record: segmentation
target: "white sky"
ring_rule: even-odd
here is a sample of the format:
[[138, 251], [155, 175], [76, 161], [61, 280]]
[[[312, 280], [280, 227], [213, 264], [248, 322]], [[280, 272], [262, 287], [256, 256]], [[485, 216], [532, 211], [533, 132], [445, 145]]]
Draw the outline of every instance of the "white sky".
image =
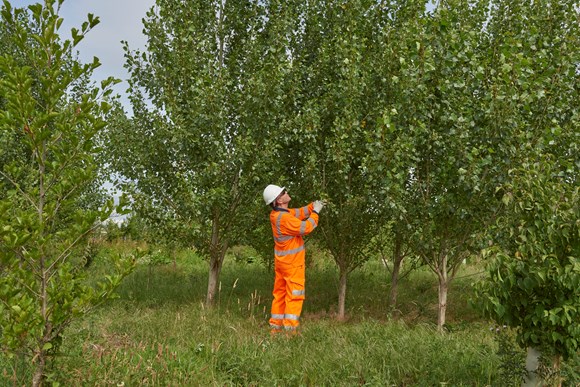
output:
[[[112, 75], [124, 81], [115, 86], [115, 92], [121, 95], [121, 99], [127, 111], [131, 112], [125, 92], [128, 86], [127, 80], [128, 74], [123, 66], [125, 62], [121, 41], [128, 41], [130, 49], [144, 48], [146, 39], [142, 32], [143, 27], [142, 20], [145, 16], [147, 11], [154, 5], [155, 0], [65, 0], [61, 7], [60, 15], [64, 20], [59, 32], [63, 39], [70, 39], [70, 31], [72, 27], [80, 29], [83, 22], [87, 20], [87, 15], [91, 13], [100, 18], [100, 22], [94, 29], [90, 31], [77, 48], [81, 62], [91, 62], [94, 56], [99, 58], [101, 65], [93, 74], [93, 79], [98, 82]], [[43, 1], [19, 0], [9, 0], [13, 7], [23, 7]]]

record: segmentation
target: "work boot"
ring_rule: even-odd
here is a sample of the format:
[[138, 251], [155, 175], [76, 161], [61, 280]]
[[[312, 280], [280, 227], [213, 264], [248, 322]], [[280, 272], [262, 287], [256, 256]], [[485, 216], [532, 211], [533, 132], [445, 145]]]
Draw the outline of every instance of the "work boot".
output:
[[272, 328], [270, 331], [270, 336], [274, 337], [284, 332], [284, 330], [282, 329], [276, 328]]
[[295, 329], [288, 329], [286, 330], [285, 331], [285, 336], [288, 338], [290, 338], [302, 336], [301, 332], [299, 330]]

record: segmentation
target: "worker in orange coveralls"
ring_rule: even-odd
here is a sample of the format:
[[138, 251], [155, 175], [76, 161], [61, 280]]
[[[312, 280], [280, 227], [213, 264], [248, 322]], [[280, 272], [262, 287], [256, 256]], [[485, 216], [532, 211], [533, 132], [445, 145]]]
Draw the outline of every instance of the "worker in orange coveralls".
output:
[[264, 189], [263, 197], [266, 204], [272, 207], [270, 218], [275, 245], [275, 276], [270, 324], [272, 334], [283, 331], [295, 334], [299, 324], [299, 320], [305, 295], [305, 250], [303, 236], [307, 235], [317, 227], [319, 214], [325, 203], [319, 200], [300, 208], [287, 208], [291, 198], [285, 188], [274, 185], [269, 185]]

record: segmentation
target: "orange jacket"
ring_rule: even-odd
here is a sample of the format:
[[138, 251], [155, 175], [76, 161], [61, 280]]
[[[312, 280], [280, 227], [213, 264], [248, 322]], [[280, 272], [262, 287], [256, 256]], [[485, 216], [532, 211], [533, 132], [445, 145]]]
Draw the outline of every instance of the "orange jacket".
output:
[[286, 264], [291, 266], [304, 265], [304, 259], [305, 255], [303, 235], [307, 235], [317, 227], [319, 218], [317, 213], [313, 209], [313, 202], [308, 205], [300, 208], [292, 208], [286, 209], [275, 207], [270, 214], [270, 218], [275, 244], [275, 258], [276, 264]]

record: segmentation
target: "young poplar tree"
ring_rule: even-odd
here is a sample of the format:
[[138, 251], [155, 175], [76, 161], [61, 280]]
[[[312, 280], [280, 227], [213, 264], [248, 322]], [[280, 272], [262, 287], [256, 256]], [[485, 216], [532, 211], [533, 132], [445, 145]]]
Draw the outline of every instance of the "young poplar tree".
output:
[[219, 277], [227, 249], [233, 244], [247, 241], [247, 230], [241, 226], [250, 220], [268, 221], [255, 215], [264, 209], [261, 193], [274, 174], [276, 162], [272, 155], [276, 145], [269, 141], [271, 134], [276, 132], [284, 102], [284, 78], [288, 60], [284, 49], [285, 29], [285, 2], [206, 0], [195, 2], [180, 2], [159, 0], [146, 19], [144, 30], [148, 38], [147, 52], [132, 52], [127, 48], [127, 66], [131, 73], [131, 99], [134, 112], [133, 125], [119, 127], [113, 132], [117, 142], [112, 155], [114, 169], [131, 181], [126, 188], [132, 193], [138, 207], [165, 213], [158, 223], [162, 228], [177, 222], [187, 242], [209, 260], [209, 266], [206, 304], [214, 305], [219, 287]]
[[350, 2], [321, 2], [305, 3], [301, 11], [304, 26], [296, 31], [300, 37], [290, 48], [295, 57], [294, 80], [299, 90], [295, 98], [294, 111], [280, 131], [280, 157], [295, 193], [294, 199], [297, 203], [322, 197], [329, 202], [322, 215], [316, 237], [331, 254], [338, 267], [338, 319], [346, 318], [347, 276], [369, 259], [365, 248], [375, 234], [381, 219], [378, 209], [372, 206], [372, 194], [367, 185], [367, 176], [362, 166], [365, 153], [366, 133], [374, 124], [373, 104], [378, 90], [374, 85], [370, 58], [374, 58], [373, 30], [379, 6], [373, 1], [354, 1]]
[[485, 312], [499, 323], [517, 328], [519, 342], [524, 347], [534, 348], [554, 357], [554, 366], [578, 350], [579, 335], [578, 324], [578, 284], [580, 280], [578, 257], [578, 190], [580, 173], [579, 152], [580, 105], [578, 67], [580, 59], [580, 14], [575, 1], [549, 1], [541, 3], [527, 2], [514, 4], [497, 1], [488, 27], [493, 37], [493, 47], [502, 47], [495, 57], [493, 83], [494, 95], [503, 97], [490, 106], [497, 115], [492, 127], [506, 139], [503, 147], [497, 147], [497, 163], [505, 163], [504, 180], [498, 179], [498, 195], [504, 198], [505, 213], [487, 235], [493, 243], [489, 250], [489, 277], [480, 284], [479, 297]]
[[493, 200], [486, 177], [489, 173], [490, 159], [483, 103], [481, 85], [481, 79], [487, 64], [484, 47], [483, 26], [486, 20], [484, 4], [475, 2], [470, 5], [463, 2], [443, 1], [433, 10], [427, 12], [424, 1], [405, 8], [416, 15], [398, 27], [399, 39], [387, 46], [396, 51], [395, 60], [399, 65], [389, 79], [395, 95], [385, 106], [378, 129], [371, 138], [369, 162], [373, 165], [372, 170], [397, 225], [396, 231], [402, 235], [413, 251], [437, 275], [439, 288], [438, 326], [441, 330], [445, 323], [449, 286], [463, 260], [478, 250], [478, 235], [493, 212]]
[[[414, 86], [405, 81], [408, 59], [417, 63], [421, 46], [416, 45], [422, 35], [423, 21], [426, 10], [426, 1], [412, 1], [390, 2], [388, 6], [382, 5], [375, 33], [374, 50], [378, 52], [373, 61], [373, 65], [376, 70], [377, 106], [375, 110], [376, 123], [366, 134], [366, 153], [363, 166], [370, 172], [367, 182], [373, 193], [373, 207], [380, 209], [387, 229], [386, 239], [392, 249], [390, 256], [392, 264], [389, 297], [389, 307], [396, 308], [397, 303], [398, 285], [401, 275], [406, 275], [421, 263], [411, 241], [414, 230], [410, 223], [412, 214], [416, 213], [415, 207], [421, 204], [411, 197], [410, 188], [412, 181], [411, 166], [413, 162], [411, 156], [412, 144], [409, 140], [409, 135], [412, 130], [414, 115], [412, 111], [414, 105], [408, 101], [414, 96]], [[401, 273], [404, 260], [411, 261], [405, 271]], [[376, 245], [381, 250], [387, 246]]]
[[408, 223], [413, 232], [411, 239], [415, 251], [438, 278], [438, 327], [441, 331], [445, 323], [450, 285], [463, 261], [479, 250], [479, 236], [493, 212], [493, 201], [486, 177], [489, 171], [491, 153], [486, 143], [485, 123], [481, 120], [481, 100], [475, 97], [480, 93], [480, 76], [485, 66], [485, 56], [482, 49], [482, 33], [486, 19], [484, 3], [466, 4], [448, 0], [439, 4], [432, 14], [426, 14], [422, 19], [421, 33], [403, 66], [403, 81], [409, 89], [403, 102], [407, 107], [399, 113], [402, 120], [408, 120], [408, 133], [404, 134], [409, 178], [406, 197], [409, 201]]
[[99, 150], [95, 143], [95, 136], [105, 125], [103, 117], [110, 105], [103, 101], [111, 92], [112, 77], [103, 82], [100, 88], [87, 86], [86, 82], [99, 63], [96, 57], [93, 63], [83, 65], [73, 59], [73, 49], [99, 21], [91, 14], [80, 30], [72, 29], [72, 40], [61, 41], [58, 30], [64, 20], [57, 15], [62, 1], [47, 0], [44, 5], [36, 4], [24, 9], [15, 9], [5, 0], [1, 12], [2, 22], [10, 37], [9, 43], [19, 54], [18, 59], [8, 53], [0, 56], [0, 97], [4, 103], [0, 116], [0, 129], [3, 134], [17, 140], [29, 157], [19, 157], [3, 164], [0, 173], [0, 183], [6, 195], [0, 199], [0, 347], [7, 355], [23, 357], [30, 362], [31, 377], [30, 384], [34, 386], [42, 385], [52, 358], [57, 354], [64, 330], [71, 322], [112, 296], [112, 292], [133, 265], [130, 260], [116, 259], [110, 274], [101, 279], [87, 279], [80, 249], [99, 222], [107, 219], [113, 209], [112, 199], [99, 209], [88, 207], [83, 204], [85, 194], [96, 176], [97, 166], [93, 158]]

